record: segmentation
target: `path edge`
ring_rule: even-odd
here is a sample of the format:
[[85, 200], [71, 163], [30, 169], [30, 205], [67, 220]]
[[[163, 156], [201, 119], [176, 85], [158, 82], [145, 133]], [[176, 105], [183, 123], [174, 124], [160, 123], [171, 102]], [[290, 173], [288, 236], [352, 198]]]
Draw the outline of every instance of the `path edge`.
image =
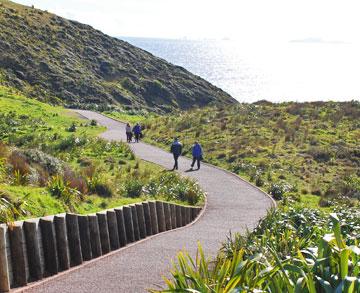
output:
[[129, 244], [116, 250], [112, 251], [107, 254], [101, 256], [85, 262], [78, 266], [71, 268], [70, 269], [59, 273], [53, 276], [45, 278], [45, 279], [31, 283], [24, 287], [12, 289], [8, 292], [13, 293], [27, 292], [25, 291], [32, 289], [39, 287], [44, 284], [57, 279], [64, 277], [69, 274], [86, 267], [94, 263], [115, 255], [124, 251], [132, 247], [142, 243], [148, 241], [161, 235], [165, 235], [173, 232], [182, 230], [192, 226], [196, 224], [203, 216], [206, 210], [208, 203], [206, 195], [205, 197], [205, 201], [200, 213], [198, 215], [193, 221], [186, 225], [181, 227], [169, 230], [153, 235], [147, 237], [138, 241]]

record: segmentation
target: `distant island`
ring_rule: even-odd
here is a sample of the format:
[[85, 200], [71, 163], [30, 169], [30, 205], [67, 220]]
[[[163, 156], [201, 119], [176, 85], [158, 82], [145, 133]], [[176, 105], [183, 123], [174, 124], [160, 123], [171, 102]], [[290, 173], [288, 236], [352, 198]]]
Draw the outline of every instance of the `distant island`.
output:
[[322, 38], [316, 37], [307, 37], [309, 38], [300, 39], [296, 39], [288, 41], [291, 43], [307, 43], [324, 44], [347, 44], [347, 42], [340, 40], [326, 40]]

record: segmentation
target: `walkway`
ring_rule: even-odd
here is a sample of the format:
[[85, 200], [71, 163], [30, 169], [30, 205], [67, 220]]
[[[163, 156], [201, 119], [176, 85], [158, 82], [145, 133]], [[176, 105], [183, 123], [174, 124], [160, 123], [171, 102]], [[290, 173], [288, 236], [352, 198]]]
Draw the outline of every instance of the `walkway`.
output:
[[[151, 239], [119, 251], [110, 257], [98, 260], [81, 268], [48, 281], [28, 291], [29, 292], [114, 292], [143, 292], [148, 288], [158, 288], [164, 285], [161, 275], [169, 275], [170, 260], [174, 258], [179, 250], [186, 248], [191, 254], [195, 254], [197, 246], [197, 241], [200, 241], [207, 255], [215, 256], [221, 244], [226, 238], [230, 230], [234, 232], [244, 232], [247, 228], [252, 229], [271, 206], [272, 202], [265, 194], [237, 177], [217, 168], [203, 165], [200, 171], [186, 172], [190, 165], [190, 160], [181, 156], [179, 163], [179, 172], [197, 180], [208, 196], [208, 203], [205, 213], [193, 226], [159, 235]], [[172, 167], [173, 160], [170, 154], [156, 147], [141, 143], [130, 145], [136, 155], [141, 158], [161, 165], [168, 169]], [[95, 112], [79, 110], [78, 113], [89, 119], [94, 119], [109, 129], [101, 135], [104, 139], [114, 140], [125, 140], [124, 124], [113, 120]]]

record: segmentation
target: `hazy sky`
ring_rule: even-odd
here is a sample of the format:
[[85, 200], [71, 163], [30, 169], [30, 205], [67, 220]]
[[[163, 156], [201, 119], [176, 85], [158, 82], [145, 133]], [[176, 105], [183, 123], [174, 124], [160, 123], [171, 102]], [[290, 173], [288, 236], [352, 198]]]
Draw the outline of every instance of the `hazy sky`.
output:
[[131, 36], [177, 38], [228, 38], [249, 41], [265, 41], [269, 40], [284, 41], [313, 37], [333, 41], [356, 42], [360, 40], [359, 27], [360, 29], [359, 5], [358, 1], [306, 0], [177, 0], [46, 0], [15, 0], [17, 2], [29, 5], [34, 4], [36, 8], [46, 9], [61, 16], [89, 24], [102, 31], [113, 36]]

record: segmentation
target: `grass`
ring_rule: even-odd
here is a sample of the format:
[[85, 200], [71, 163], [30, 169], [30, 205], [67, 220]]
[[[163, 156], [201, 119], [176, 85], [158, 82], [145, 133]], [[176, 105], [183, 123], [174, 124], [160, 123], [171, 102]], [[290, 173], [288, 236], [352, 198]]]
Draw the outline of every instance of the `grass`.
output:
[[174, 137], [179, 137], [184, 146], [184, 155], [191, 156], [191, 145], [197, 140], [203, 145], [205, 161], [235, 172], [266, 191], [281, 198], [288, 195], [298, 200], [299, 205], [316, 207], [329, 205], [332, 198], [338, 198], [344, 195], [356, 198], [360, 191], [357, 183], [351, 183], [351, 191], [346, 190], [347, 181], [359, 181], [360, 159], [360, 150], [358, 142], [360, 138], [360, 102], [350, 102], [338, 103], [334, 102], [290, 103], [273, 104], [265, 102], [254, 104], [243, 104], [236, 106], [214, 107], [193, 110], [188, 112], [181, 112], [170, 115], [148, 118], [145, 122], [145, 141], [168, 149]]
[[[37, 217], [69, 211], [79, 213], [90, 213], [126, 204], [152, 199], [158, 199], [190, 205], [202, 204], [204, 194], [194, 182], [174, 174], [169, 174], [162, 168], [156, 165], [136, 159], [134, 155], [126, 143], [118, 142], [108, 142], [97, 137], [105, 128], [98, 126], [90, 121], [81, 119], [73, 112], [24, 97], [15, 90], [7, 87], [0, 87], [0, 192], [4, 200], [4, 209], [15, 219]], [[24, 213], [18, 213], [17, 206], [21, 207]]]
[[139, 114], [133, 114], [125, 112], [115, 111], [109, 111], [102, 113], [109, 117], [124, 123], [131, 123], [129, 124], [141, 123], [145, 121], [149, 115], [150, 114], [145, 115]]

